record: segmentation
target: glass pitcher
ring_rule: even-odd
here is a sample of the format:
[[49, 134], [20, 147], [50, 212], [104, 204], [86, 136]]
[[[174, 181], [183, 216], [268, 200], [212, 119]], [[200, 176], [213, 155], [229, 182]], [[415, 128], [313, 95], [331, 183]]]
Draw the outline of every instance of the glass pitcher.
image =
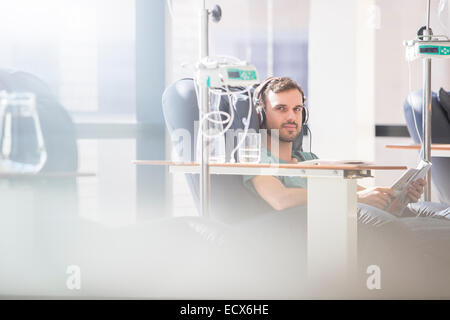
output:
[[38, 114], [36, 108], [36, 99], [33, 93], [10, 92], [0, 91], [0, 173], [35, 173], [40, 171], [44, 165], [47, 159], [47, 154]]

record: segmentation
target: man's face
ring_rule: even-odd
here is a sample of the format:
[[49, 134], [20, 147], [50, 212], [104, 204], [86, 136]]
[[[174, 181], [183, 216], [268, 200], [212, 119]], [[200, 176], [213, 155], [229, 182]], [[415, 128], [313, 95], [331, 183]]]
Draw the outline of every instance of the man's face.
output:
[[301, 131], [303, 101], [301, 93], [296, 89], [289, 90], [277, 93], [270, 91], [266, 94], [266, 127], [270, 134], [270, 129], [279, 129], [279, 140], [286, 142], [293, 142]]

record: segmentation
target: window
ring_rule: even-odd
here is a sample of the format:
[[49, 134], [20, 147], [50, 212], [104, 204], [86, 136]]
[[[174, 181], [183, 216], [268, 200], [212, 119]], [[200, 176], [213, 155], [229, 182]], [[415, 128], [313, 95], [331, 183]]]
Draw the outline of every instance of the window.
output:
[[28, 0], [15, 0], [13, 1], [2, 1], [0, 5], [0, 26], [5, 36], [0, 45], [0, 56], [3, 66], [33, 73], [47, 83], [65, 108], [73, 113], [104, 115], [109, 114], [135, 114], [135, 2], [131, 0], [42, 0], [38, 1]]

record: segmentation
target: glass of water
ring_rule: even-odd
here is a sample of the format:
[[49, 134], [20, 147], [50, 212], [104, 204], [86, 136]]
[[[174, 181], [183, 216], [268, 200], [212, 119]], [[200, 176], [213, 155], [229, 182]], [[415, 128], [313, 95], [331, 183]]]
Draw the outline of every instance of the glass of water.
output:
[[261, 156], [261, 137], [260, 133], [248, 133], [240, 132], [238, 135], [238, 143], [241, 142], [241, 144], [238, 150], [238, 158], [240, 163], [259, 163]]

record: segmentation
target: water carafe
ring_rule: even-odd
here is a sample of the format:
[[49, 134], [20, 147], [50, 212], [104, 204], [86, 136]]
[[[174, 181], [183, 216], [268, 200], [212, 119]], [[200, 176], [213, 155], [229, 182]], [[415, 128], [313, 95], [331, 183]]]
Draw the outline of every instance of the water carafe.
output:
[[0, 94], [0, 172], [5, 173], [35, 173], [40, 171], [44, 165], [47, 159], [47, 154], [38, 114], [36, 108], [36, 99], [34, 93], [7, 92], [3, 90]]

